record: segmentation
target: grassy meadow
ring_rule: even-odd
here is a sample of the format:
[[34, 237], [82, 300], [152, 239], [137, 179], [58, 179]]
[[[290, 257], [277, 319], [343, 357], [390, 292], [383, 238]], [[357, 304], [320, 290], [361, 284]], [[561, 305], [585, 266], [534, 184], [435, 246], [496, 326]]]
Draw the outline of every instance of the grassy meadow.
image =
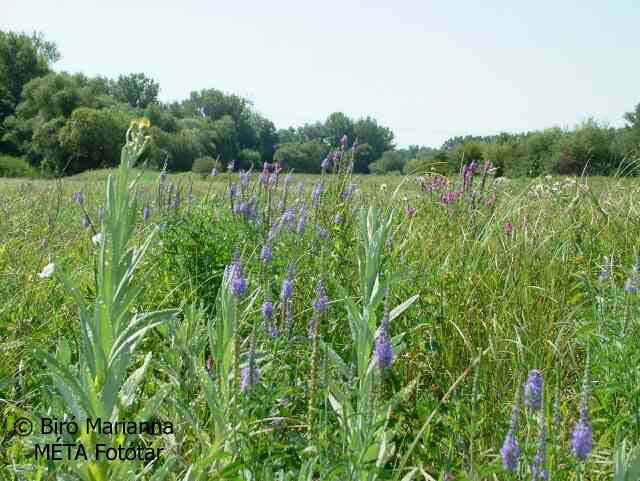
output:
[[[631, 449], [640, 445], [640, 328], [638, 305], [640, 230], [640, 187], [634, 178], [578, 178], [495, 179], [480, 169], [466, 180], [457, 175], [435, 182], [412, 176], [357, 176], [344, 169], [322, 175], [293, 175], [290, 184], [271, 170], [264, 184], [258, 171], [243, 180], [238, 172], [221, 172], [216, 178], [120, 168], [53, 180], [0, 179], [0, 355], [1, 479], [167, 480], [477, 480], [481, 479], [636, 480], [640, 466]], [[96, 444], [100, 438], [108, 445], [140, 443], [164, 449], [154, 461], [68, 458], [52, 461], [35, 456], [35, 443]], [[53, 435], [38, 432], [39, 418], [67, 419], [161, 420], [172, 423], [172, 433], [111, 435], [82, 432]], [[593, 446], [582, 459], [574, 430], [579, 422], [592, 430]], [[30, 418], [37, 429], [22, 437], [12, 427], [18, 418]], [[134, 182], [131, 187], [117, 183], [106, 200], [107, 177]], [[142, 145], [133, 136], [128, 143], [132, 160]], [[532, 369], [544, 380], [531, 381]], [[42, 270], [52, 262], [54, 273]]]

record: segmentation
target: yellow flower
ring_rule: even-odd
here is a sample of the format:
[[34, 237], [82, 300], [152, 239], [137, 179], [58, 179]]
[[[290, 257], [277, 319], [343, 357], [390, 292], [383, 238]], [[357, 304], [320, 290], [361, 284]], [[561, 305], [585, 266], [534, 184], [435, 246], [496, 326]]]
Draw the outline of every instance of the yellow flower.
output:
[[148, 118], [144, 117], [140, 117], [136, 119], [135, 119], [131, 122], [132, 126], [134, 125], [138, 127], [140, 129], [145, 128], [149, 128], [150, 126], [150, 121]]

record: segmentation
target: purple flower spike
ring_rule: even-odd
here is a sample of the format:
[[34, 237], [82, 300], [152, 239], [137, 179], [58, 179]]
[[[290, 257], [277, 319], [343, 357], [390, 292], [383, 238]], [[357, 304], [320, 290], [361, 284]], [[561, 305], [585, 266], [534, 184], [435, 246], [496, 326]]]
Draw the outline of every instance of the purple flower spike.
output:
[[84, 194], [80, 191], [76, 192], [75, 192], [73, 196], [74, 201], [79, 205], [83, 205], [84, 203]]
[[145, 222], [148, 221], [151, 215], [151, 210], [149, 206], [145, 206], [143, 210], [143, 219]]
[[297, 231], [298, 234], [303, 234], [304, 232], [305, 227], [306, 223], [306, 211], [304, 205], [302, 205], [300, 209], [300, 213], [298, 222]]
[[374, 358], [379, 368], [382, 373], [389, 369], [393, 360], [393, 350], [391, 342], [391, 338], [389, 332], [389, 314], [388, 295], [387, 293], [385, 300], [384, 312], [381, 326], [375, 340], [374, 349]]
[[517, 430], [517, 424], [520, 410], [519, 409], [519, 396], [520, 390], [517, 388], [513, 403], [509, 430], [506, 436], [501, 449], [501, 455], [504, 469], [508, 471], [515, 471], [517, 468], [520, 455], [520, 449], [515, 435]]
[[375, 341], [374, 352], [374, 356], [377, 364], [380, 370], [383, 371], [387, 370], [391, 365], [393, 358], [393, 350], [386, 327], [383, 326]]
[[240, 297], [246, 292], [247, 287], [247, 283], [239, 256], [237, 254], [234, 262], [231, 267], [231, 287], [232, 291], [235, 296]]
[[257, 386], [259, 382], [260, 376], [260, 370], [254, 366], [251, 366], [243, 368], [242, 372], [241, 391], [244, 393], [254, 390]]
[[581, 461], [586, 461], [593, 446], [593, 434], [592, 427], [588, 419], [580, 419], [573, 430], [571, 443], [574, 456]]
[[262, 308], [262, 313], [263, 317], [266, 321], [271, 319], [273, 315], [273, 311], [274, 307], [272, 302], [269, 300], [267, 300], [263, 303]]
[[281, 300], [284, 301], [288, 300], [292, 297], [293, 291], [293, 280], [290, 275], [283, 281], [281, 292]]
[[590, 421], [588, 411], [588, 396], [589, 362], [587, 359], [587, 366], [584, 377], [579, 410], [580, 412], [579, 420], [573, 430], [571, 443], [574, 456], [581, 461], [586, 461], [593, 447], [593, 430]]
[[533, 410], [538, 410], [541, 408], [542, 404], [543, 384], [544, 382], [542, 373], [538, 370], [530, 370], [524, 386], [524, 402], [526, 406]]
[[262, 248], [261, 252], [260, 259], [263, 263], [268, 264], [273, 260], [272, 249], [271, 244], [268, 240]]
[[313, 310], [319, 313], [323, 313], [326, 312], [328, 305], [328, 297], [322, 281], [318, 281], [316, 289], [316, 298], [313, 300], [312, 305]]
[[509, 431], [502, 446], [501, 451], [501, 455], [504, 469], [510, 471], [516, 471], [520, 454], [520, 449], [516, 439], [513, 432]]
[[345, 133], [340, 140], [341, 148], [344, 150], [346, 147], [348, 143], [348, 137]]

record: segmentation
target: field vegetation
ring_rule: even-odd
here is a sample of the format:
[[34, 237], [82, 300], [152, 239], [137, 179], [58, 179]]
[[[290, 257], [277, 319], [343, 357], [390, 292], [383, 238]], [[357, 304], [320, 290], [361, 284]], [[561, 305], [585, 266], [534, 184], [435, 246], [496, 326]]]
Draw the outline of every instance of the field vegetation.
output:
[[[119, 167], [50, 180], [4, 179], [0, 184], [0, 411], [5, 427], [0, 438], [0, 469], [3, 479], [161, 480], [344, 480], [477, 479], [636, 480], [640, 469], [640, 323], [638, 319], [640, 190], [633, 177], [558, 176], [511, 180], [497, 176], [492, 163], [465, 162], [460, 175], [388, 176], [356, 175], [353, 143], [340, 139], [316, 175], [290, 174], [277, 163], [266, 163], [254, 173], [229, 163], [196, 173], [173, 174], [144, 167], [144, 153], [152, 144], [153, 127], [143, 118], [130, 124]], [[38, 431], [40, 418], [171, 422], [172, 433], [111, 435], [81, 431], [58, 436]], [[81, 458], [52, 461], [36, 456], [37, 445], [55, 443], [133, 447], [141, 444], [164, 450], [154, 461]], [[32, 435], [22, 437], [12, 427], [20, 417], [35, 421]]]

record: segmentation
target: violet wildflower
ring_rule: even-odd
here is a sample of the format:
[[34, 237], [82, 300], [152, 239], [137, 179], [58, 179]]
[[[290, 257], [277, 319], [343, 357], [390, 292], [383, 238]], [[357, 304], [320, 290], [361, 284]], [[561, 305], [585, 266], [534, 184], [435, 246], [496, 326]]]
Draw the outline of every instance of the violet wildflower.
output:
[[235, 204], [234, 205], [234, 214], [238, 215], [243, 214], [241, 215], [246, 215], [248, 212], [248, 207], [246, 203], [244, 202], [239, 202]]
[[537, 449], [531, 468], [532, 481], [539, 481], [537, 480], [547, 481], [549, 477], [547, 469], [545, 468], [547, 460], [546, 433], [546, 424], [543, 410], [540, 420], [540, 431]]
[[518, 388], [515, 395], [512, 410], [510, 426], [501, 449], [501, 455], [504, 469], [510, 471], [515, 471], [517, 468], [520, 455], [520, 449], [516, 438], [517, 424], [519, 413], [519, 388]]
[[303, 234], [304, 232], [305, 227], [306, 223], [306, 212], [305, 207], [303, 204], [300, 209], [299, 216], [299, 218], [297, 228], [297, 233], [299, 234]]
[[315, 299], [312, 302], [312, 306], [313, 310], [322, 313], [326, 312], [328, 305], [328, 297], [326, 293], [326, 290], [322, 281], [320, 280], [317, 284], [315, 291], [316, 295]]
[[470, 187], [473, 181], [473, 177], [475, 173], [477, 168], [477, 164], [475, 160], [472, 160], [471, 163], [464, 166], [462, 171], [463, 183], [463, 191]]
[[416, 210], [414, 207], [408, 206], [406, 207], [405, 208], [405, 214], [407, 218], [412, 218], [415, 214]]
[[266, 300], [263, 304], [261, 309], [263, 318], [270, 321], [272, 319], [274, 307], [272, 302], [270, 300]]
[[265, 264], [269, 264], [272, 260], [273, 259], [271, 242], [269, 238], [262, 248], [260, 256], [260, 260]]
[[244, 393], [250, 392], [254, 390], [257, 386], [259, 382], [260, 376], [260, 370], [251, 362], [250, 365], [242, 369], [241, 390]]
[[210, 177], [217, 177], [218, 175], [218, 171], [216, 167], [213, 167], [210, 174]]
[[529, 371], [528, 377], [524, 386], [524, 405], [533, 410], [539, 410], [542, 406], [543, 386], [544, 382], [542, 373], [538, 370], [534, 369]]
[[145, 206], [143, 210], [143, 219], [145, 222], [148, 221], [151, 215], [151, 210], [149, 206]]
[[504, 226], [505, 233], [510, 236], [514, 233], [513, 232], [514, 228], [513, 225], [509, 220]]
[[387, 295], [382, 323], [375, 340], [374, 351], [374, 358], [381, 372], [384, 372], [389, 369], [393, 360], [393, 350], [389, 330], [389, 317], [388, 294]]
[[233, 200], [237, 195], [237, 186], [235, 183], [229, 185], [229, 194], [231, 199]]
[[74, 202], [75, 202], [79, 205], [83, 205], [84, 203], [84, 194], [80, 191], [78, 191], [74, 193], [73, 198]]
[[293, 292], [293, 280], [292, 275], [290, 272], [287, 277], [284, 279], [281, 290], [281, 299], [283, 302], [291, 299]]
[[282, 216], [282, 224], [288, 226], [290, 230], [292, 230], [294, 225], [295, 219], [295, 213], [293, 209], [294, 208], [290, 208], [285, 211]]
[[97, 215], [98, 223], [102, 224], [104, 217], [104, 209], [103, 207], [99, 207], [97, 210]]
[[341, 139], [340, 142], [341, 148], [344, 150], [346, 147], [348, 143], [348, 136], [345, 134], [344, 134]]
[[329, 155], [327, 155], [324, 159], [321, 164], [321, 168], [323, 173], [325, 172], [330, 168], [331, 162]]
[[247, 287], [247, 283], [242, 265], [239, 254], [236, 254], [236, 257], [231, 267], [231, 285], [232, 291], [235, 296], [240, 297], [246, 292]]
[[339, 212], [335, 214], [334, 220], [334, 224], [339, 225], [342, 223], [343, 217], [341, 213]]
[[84, 215], [82, 220], [82, 224], [85, 229], [89, 228], [91, 225], [91, 223], [89, 217], [86, 215]]
[[583, 382], [579, 410], [580, 412], [579, 419], [573, 430], [571, 443], [574, 456], [581, 461], [586, 461], [593, 447], [593, 432], [588, 413], [588, 394], [589, 372], [589, 358], [587, 360]]
[[324, 186], [321, 182], [317, 182], [319, 183], [315, 184], [314, 188], [312, 192], [312, 206], [313, 208], [317, 208], [320, 195], [324, 192]]
[[356, 189], [357, 187], [354, 183], [349, 183], [344, 189], [341, 196], [343, 200], [347, 200], [353, 193]]
[[359, 146], [358, 139], [356, 138], [352, 146], [352, 154], [355, 154], [357, 151]]
[[318, 238], [323, 239], [323, 240], [328, 238], [329, 234], [329, 231], [325, 228], [321, 226], [318, 226], [317, 229], [317, 234]]

